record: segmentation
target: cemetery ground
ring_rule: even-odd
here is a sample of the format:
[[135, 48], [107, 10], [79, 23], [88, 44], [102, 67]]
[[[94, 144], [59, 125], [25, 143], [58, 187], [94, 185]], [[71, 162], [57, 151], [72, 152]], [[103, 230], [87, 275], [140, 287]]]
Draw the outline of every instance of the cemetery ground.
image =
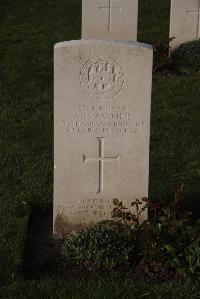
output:
[[[85, 274], [72, 269], [63, 276], [56, 268], [57, 243], [50, 238], [52, 221], [53, 149], [53, 47], [57, 41], [80, 39], [81, 25], [81, 0], [47, 0], [39, 1], [21, 0], [15, 1], [1, 0], [0, 55], [1, 137], [1, 193], [0, 216], [0, 297], [5, 298], [142, 298], [189, 298], [200, 298], [200, 291], [198, 285], [187, 281], [173, 282], [137, 279], [118, 273]], [[194, 209], [197, 215], [200, 211], [199, 203], [200, 189], [200, 112], [200, 92], [199, 75], [174, 72], [164, 70], [154, 73], [153, 81], [151, 126], [150, 177], [150, 198], [162, 202], [169, 200], [170, 188], [177, 183], [183, 183], [183, 201], [188, 210]], [[169, 0], [141, 0], [139, 10], [139, 32], [138, 41], [151, 43], [157, 40], [166, 44], [168, 40], [169, 16]]]

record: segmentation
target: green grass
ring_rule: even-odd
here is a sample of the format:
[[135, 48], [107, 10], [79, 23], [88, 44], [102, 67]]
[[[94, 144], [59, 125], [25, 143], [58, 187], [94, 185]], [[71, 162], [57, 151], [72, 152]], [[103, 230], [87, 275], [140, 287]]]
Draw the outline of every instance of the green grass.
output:
[[[28, 212], [25, 206], [38, 207], [44, 210], [52, 205], [53, 161], [52, 153], [53, 129], [53, 46], [56, 42], [80, 38], [81, 24], [81, 0], [76, 0], [1, 0], [0, 19], [0, 101], [1, 137], [0, 144], [1, 148], [0, 221], [0, 286], [7, 285], [2, 298], [43, 298], [43, 294], [48, 298], [113, 298], [146, 298], [187, 298], [188, 294], [197, 293], [198, 289], [188, 285], [167, 285], [138, 283], [127, 280], [101, 281], [97, 282], [89, 281], [85, 283], [76, 281], [64, 282], [57, 280], [32, 281], [25, 282], [20, 274], [27, 231]], [[200, 125], [200, 90], [199, 77], [180, 77], [155, 75], [153, 83], [151, 137], [150, 172], [150, 197], [161, 200], [167, 200], [166, 195], [171, 185], [180, 180], [184, 182], [185, 188], [184, 199], [187, 204], [198, 202], [200, 192]], [[169, 0], [140, 0], [139, 41], [151, 43], [155, 40], [168, 41], [169, 8]]]
[[167, 44], [169, 39], [169, 26], [170, 4], [170, 0], [140, 0], [139, 3], [139, 8], [138, 31], [138, 41], [147, 43], [151, 43], [159, 40], [161, 42], [165, 44]]
[[105, 280], [101, 278], [98, 281], [94, 280], [78, 280], [75, 282], [72, 280], [65, 282], [60, 280], [54, 281], [56, 280], [45, 279], [40, 281], [24, 282], [22, 281], [13, 283], [7, 288], [3, 294], [4, 298], [9, 299], [31, 299], [35, 298], [40, 299], [46, 298], [57, 299], [61, 298], [72, 299], [85, 298], [100, 299], [114, 298], [117, 299], [121, 298], [132, 299], [139, 299], [143, 298], [160, 299], [188, 299], [188, 295], [192, 298], [199, 298], [200, 294], [200, 290], [197, 285], [172, 283], [162, 284], [138, 282], [136, 283], [129, 279], [113, 279]]
[[170, 186], [181, 181], [184, 185], [184, 199], [186, 205], [189, 200], [192, 204], [196, 201], [195, 209], [199, 208], [198, 203], [200, 191], [200, 186], [199, 182], [200, 176], [200, 160], [199, 156], [200, 146], [200, 130], [199, 125], [200, 117], [199, 113], [200, 109], [200, 90], [199, 77], [188, 77], [166, 76], [158, 75], [154, 77], [153, 86], [152, 103], [151, 126], [151, 140], [150, 163], [150, 195], [153, 199], [166, 200], [166, 195], [169, 195]]

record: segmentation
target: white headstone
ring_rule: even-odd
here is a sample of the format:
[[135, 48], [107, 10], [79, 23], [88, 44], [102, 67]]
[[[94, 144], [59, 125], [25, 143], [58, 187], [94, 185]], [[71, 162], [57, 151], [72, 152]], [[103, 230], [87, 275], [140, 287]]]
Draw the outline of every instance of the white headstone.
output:
[[[148, 194], [149, 153], [150, 117], [152, 70], [152, 47], [141, 43], [94, 40], [81, 41], [61, 42], [55, 45], [55, 88], [54, 121], [54, 160], [55, 164], [54, 179], [54, 235], [62, 235], [75, 231], [102, 220], [110, 219], [113, 211], [113, 199], [118, 198], [127, 208], [131, 210], [131, 202]], [[147, 211], [141, 215], [141, 219], [146, 219]]]
[[171, 9], [170, 32], [170, 38], [174, 39], [170, 42], [170, 46], [172, 50], [173, 50], [178, 47], [182, 43], [200, 38], [200, 0], [171, 0]]
[[82, 38], [85, 39], [108, 39], [117, 40], [136, 41], [137, 39], [138, 8], [138, 0], [82, 0]]

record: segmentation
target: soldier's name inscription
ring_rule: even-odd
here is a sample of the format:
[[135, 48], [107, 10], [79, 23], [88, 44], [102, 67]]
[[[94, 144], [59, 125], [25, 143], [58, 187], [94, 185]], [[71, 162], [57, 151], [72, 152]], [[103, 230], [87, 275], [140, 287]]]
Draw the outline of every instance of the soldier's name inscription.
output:
[[60, 120], [60, 127], [65, 129], [66, 133], [72, 134], [83, 133], [112, 133], [129, 134], [133, 134], [138, 135], [141, 129], [149, 126], [148, 122], [138, 120], [131, 108], [132, 107], [120, 105], [116, 106], [104, 105], [71, 105], [71, 112], [72, 118], [69, 120]]

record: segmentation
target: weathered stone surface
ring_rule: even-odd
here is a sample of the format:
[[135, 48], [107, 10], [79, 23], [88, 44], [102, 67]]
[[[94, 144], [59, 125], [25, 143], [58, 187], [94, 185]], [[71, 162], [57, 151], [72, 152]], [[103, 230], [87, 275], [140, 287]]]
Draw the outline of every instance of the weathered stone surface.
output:
[[[149, 149], [150, 119], [152, 64], [152, 50], [151, 46], [134, 42], [120, 42], [96, 40], [80, 40], [55, 44], [55, 91], [54, 126], [54, 160], [55, 164], [54, 179], [54, 234], [60, 235], [72, 232], [99, 221], [109, 219], [113, 211], [113, 198], [118, 198], [130, 210], [131, 204], [136, 198], [141, 198], [148, 195]], [[145, 219], [147, 215], [146, 211], [141, 215], [141, 219]]]
[[200, 0], [171, 0], [171, 7], [170, 30], [170, 38], [175, 38], [170, 42], [170, 46], [172, 50], [173, 50], [181, 44], [188, 41], [194, 40], [200, 38]]
[[125, 40], [130, 41], [136, 41], [137, 39], [138, 10], [138, 0], [82, 0], [82, 38], [87, 39], [95, 38], [100, 39]]

